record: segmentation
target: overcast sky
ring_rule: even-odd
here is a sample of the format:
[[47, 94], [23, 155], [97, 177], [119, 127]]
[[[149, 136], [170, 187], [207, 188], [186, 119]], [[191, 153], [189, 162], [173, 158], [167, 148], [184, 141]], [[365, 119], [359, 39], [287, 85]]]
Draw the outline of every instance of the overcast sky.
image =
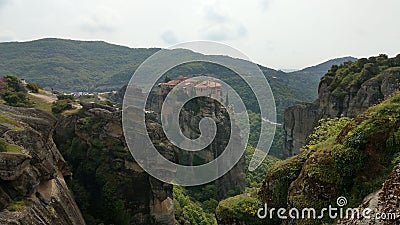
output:
[[230, 0], [132, 0], [128, 1], [118, 0], [0, 0], [0, 42], [32, 40], [47, 37], [54, 37], [84, 40], [101, 40], [131, 47], [166, 47], [180, 42], [196, 40], [210, 40], [225, 43], [243, 52], [256, 62], [277, 69], [297, 69], [316, 64], [332, 58], [347, 56], [363, 57], [385, 53], [391, 56], [400, 53], [400, 0]]

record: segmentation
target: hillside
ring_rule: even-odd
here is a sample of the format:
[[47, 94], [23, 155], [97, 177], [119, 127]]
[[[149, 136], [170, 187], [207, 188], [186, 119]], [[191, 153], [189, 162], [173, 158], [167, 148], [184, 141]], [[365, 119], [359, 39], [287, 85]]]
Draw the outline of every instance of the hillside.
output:
[[317, 88], [321, 77], [325, 75], [333, 65], [340, 65], [344, 63], [349, 61], [353, 62], [357, 60], [356, 58], [352, 57], [345, 57], [339, 58], [329, 60], [320, 64], [314, 66], [308, 67], [299, 71], [292, 72], [288, 74], [291, 78], [291, 81], [295, 82], [294, 85], [300, 90], [304, 91], [302, 94], [308, 99], [305, 101], [311, 101], [315, 100], [318, 96], [318, 90]]
[[[342, 196], [346, 198], [346, 202], [343, 206], [344, 211], [348, 206], [362, 209], [369, 207], [374, 210], [373, 215], [377, 215], [383, 213], [398, 213], [399, 193], [396, 184], [399, 178], [400, 102], [399, 74], [400, 55], [394, 58], [388, 58], [385, 54], [333, 67], [321, 80], [319, 92], [320, 98], [314, 103], [299, 105], [288, 110], [297, 114], [294, 124], [303, 129], [311, 127], [311, 134], [301, 149], [293, 156], [285, 160], [275, 163], [269, 171], [258, 195], [250, 193], [233, 197], [220, 202], [217, 208], [217, 219], [220, 224], [296, 224], [301, 225], [310, 224], [399, 224], [399, 218], [378, 221], [373, 218], [364, 217], [359, 220], [352, 218], [337, 221], [326, 216], [322, 219], [298, 219], [279, 220], [277, 216], [271, 220], [267, 218], [262, 220], [256, 218], [257, 209], [266, 203], [269, 209], [274, 208], [297, 209], [314, 208], [318, 214], [325, 207], [331, 206], [336, 207], [338, 198]], [[311, 117], [320, 115], [315, 112], [322, 112], [323, 117]], [[317, 119], [315, 125], [309, 120]]]
[[[399, 103], [400, 95], [398, 91], [394, 96], [378, 105], [371, 107], [363, 113], [353, 119], [345, 117], [325, 121], [315, 130], [311, 141], [300, 154], [278, 163], [269, 171], [260, 193], [261, 200], [272, 207], [294, 207], [301, 209], [308, 207], [314, 207], [317, 211], [330, 204], [336, 206], [336, 199], [340, 196], [346, 197], [348, 201], [347, 207], [357, 207], [362, 203], [364, 198], [378, 190], [396, 165], [399, 165], [399, 149], [400, 107]], [[385, 203], [380, 201], [379, 205], [399, 204], [398, 192], [388, 197]], [[297, 221], [296, 224], [319, 224], [330, 223], [334, 222], [326, 218], [318, 222], [307, 219]], [[391, 222], [386, 224], [398, 224], [398, 218], [395, 223]], [[365, 222], [356, 224], [370, 224]], [[381, 197], [387, 193], [382, 193]], [[389, 199], [394, 197], [394, 201]]]
[[[67, 92], [74, 91], [103, 91], [118, 90], [128, 82], [135, 69], [148, 57], [160, 49], [131, 48], [115, 45], [99, 41], [78, 41], [48, 38], [27, 42], [16, 42], [0, 43], [0, 76], [13, 74], [32, 82], [36, 82], [45, 87]], [[316, 97], [315, 90], [322, 75], [327, 72], [332, 64], [340, 64], [353, 58], [344, 58], [327, 62], [317, 66], [291, 73], [286, 73], [260, 66], [269, 81], [274, 93], [278, 106], [284, 107], [305, 101], [313, 101]], [[197, 63], [180, 66], [170, 72], [170, 76], [206, 74], [215, 74], [225, 78], [229, 72], [214, 65]], [[197, 54], [188, 51], [184, 54]], [[254, 107], [253, 111], [257, 111]]]
[[41, 84], [44, 87], [51, 88], [62, 91], [84, 91], [107, 90], [114, 90], [118, 89], [129, 80], [133, 72], [141, 62], [159, 49], [132, 49], [127, 47], [119, 46], [98, 41], [77, 41], [57, 39], [42, 39], [28, 42], [18, 42], [0, 43], [0, 76], [8, 74], [14, 74], [21, 78]]
[[[128, 82], [136, 68], [148, 57], [159, 49], [144, 49], [140, 48], [134, 49], [96, 41], [80, 41], [56, 39], [42, 39], [37, 41], [24, 42], [0, 43], [0, 75], [13, 74], [30, 82], [37, 82], [43, 87], [65, 92], [78, 91], [98, 92], [102, 91], [119, 90]], [[331, 61], [293, 73], [287, 73], [260, 66], [272, 89], [276, 103], [277, 117], [278, 123], [282, 123], [285, 109], [290, 106], [304, 102], [316, 100], [316, 92], [320, 78], [332, 64], [341, 63], [354, 58], [343, 58]], [[183, 74], [188, 76], [207, 75], [221, 79], [232, 86], [243, 98], [247, 108], [251, 111], [257, 113], [259, 112], [257, 101], [252, 91], [240, 77], [230, 70], [216, 64], [201, 62], [196, 62], [179, 65], [166, 73], [171, 79]], [[281, 157], [281, 150], [283, 143], [283, 132], [282, 127], [278, 126], [275, 140], [270, 152], [277, 157]], [[176, 54], [199, 54], [189, 51], [176, 50]], [[259, 131], [254, 131], [253, 137], [257, 138]], [[209, 56], [213, 57], [225, 57], [223, 56]]]
[[306, 144], [308, 136], [312, 133], [314, 127], [318, 125], [318, 121], [323, 118], [331, 118], [343, 116], [351, 117], [355, 117], [370, 107], [391, 96], [397, 90], [399, 90], [399, 75], [400, 57], [388, 58], [385, 54], [380, 56], [360, 59], [356, 61], [333, 66], [321, 80], [318, 90], [319, 96], [318, 100], [311, 103], [293, 106], [287, 109], [284, 116], [285, 142], [284, 150], [286, 155], [290, 156], [298, 153], [300, 148]]

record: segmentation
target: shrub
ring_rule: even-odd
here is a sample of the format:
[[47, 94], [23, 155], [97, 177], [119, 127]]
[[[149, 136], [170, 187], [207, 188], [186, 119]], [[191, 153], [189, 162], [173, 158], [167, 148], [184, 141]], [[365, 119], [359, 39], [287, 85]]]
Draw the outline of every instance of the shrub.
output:
[[1, 96], [6, 103], [8, 105], [16, 107], [31, 107], [32, 105], [32, 104], [27, 97], [26, 93], [22, 92], [13, 92], [9, 90], [5, 90], [1, 95]]
[[0, 139], [0, 152], [6, 152], [7, 150], [7, 143], [5, 139], [1, 138]]
[[74, 101], [75, 99], [73, 95], [69, 95], [59, 94], [61, 95], [57, 95], [57, 99], [60, 100], [69, 100]]
[[257, 217], [257, 211], [262, 205], [261, 201], [257, 198], [246, 195], [237, 195], [239, 196], [232, 197], [224, 200], [220, 202], [216, 210], [217, 217], [221, 220], [234, 221], [241, 221], [247, 224], [263, 224], [263, 221]]
[[27, 87], [27, 89], [34, 93], [39, 93], [39, 91], [41, 88], [39, 84], [35, 83], [28, 83], [26, 87]]
[[59, 114], [67, 110], [72, 109], [72, 105], [70, 101], [71, 100], [58, 100], [54, 102], [53, 101], [52, 108], [52, 112], [56, 114]]
[[16, 199], [7, 206], [7, 210], [12, 211], [21, 211], [25, 206], [27, 202], [26, 199]]
[[8, 75], [4, 77], [5, 80], [9, 89], [14, 92], [26, 92], [25, 88], [21, 81], [16, 76], [12, 75]]

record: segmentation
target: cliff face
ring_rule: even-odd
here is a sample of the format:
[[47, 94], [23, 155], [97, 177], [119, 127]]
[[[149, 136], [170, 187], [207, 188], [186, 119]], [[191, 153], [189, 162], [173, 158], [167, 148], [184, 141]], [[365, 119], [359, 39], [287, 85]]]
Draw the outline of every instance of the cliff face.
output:
[[[400, 119], [400, 92], [396, 92], [393, 96], [379, 104], [369, 108], [363, 113], [352, 119], [348, 118], [339, 118], [323, 123], [312, 136], [312, 142], [299, 154], [277, 163], [269, 171], [261, 189], [259, 195], [263, 202], [268, 203], [268, 207], [283, 207], [288, 209], [295, 208], [299, 209], [314, 208], [318, 212], [329, 205], [337, 206], [336, 200], [340, 196], [345, 196], [348, 200], [346, 207], [357, 207], [364, 208], [368, 206], [373, 210], [373, 215], [385, 213], [398, 213], [398, 204], [399, 194], [397, 186], [399, 169]], [[332, 224], [335, 220], [325, 218], [321, 220], [305, 219], [280, 221], [272, 221], [272, 224]], [[359, 220], [344, 220], [341, 224], [398, 224], [398, 218], [394, 222], [389, 220], [384, 223], [366, 219]], [[380, 191], [381, 185], [383, 180], [387, 180]]]
[[397, 165], [393, 170], [389, 176], [384, 183], [382, 189], [379, 190], [366, 197], [363, 202], [358, 208], [361, 213], [364, 209], [369, 208], [372, 212], [368, 215], [370, 218], [363, 217], [359, 218], [353, 218], [343, 219], [337, 222], [338, 225], [345, 225], [349, 224], [356, 225], [369, 225], [378, 224], [382, 225], [399, 224], [400, 222], [400, 211], [399, 207], [400, 203], [400, 186], [398, 185], [400, 181], [400, 165]]
[[391, 96], [400, 88], [400, 69], [396, 66], [400, 66], [400, 55], [395, 58], [388, 59], [386, 56], [382, 55], [368, 59], [361, 59], [352, 63], [346, 63], [340, 66], [333, 66], [331, 70], [321, 79], [319, 86], [318, 94], [319, 98], [315, 102], [291, 107], [286, 110], [284, 116], [284, 120], [285, 140], [283, 152], [286, 157], [298, 154], [301, 147], [307, 143], [308, 137], [316, 126], [321, 118], [333, 118], [343, 116], [350, 117], [354, 117], [360, 114], [370, 107]]
[[[71, 165], [74, 176], [69, 184], [83, 213], [88, 224], [97, 224], [101, 223], [112, 224], [133, 224], [137, 225], [166, 224], [174, 224], [174, 218], [172, 190], [172, 185], [163, 183], [151, 177], [135, 162], [126, 145], [121, 124], [121, 112], [111, 107], [95, 104], [83, 104], [83, 109], [79, 112], [61, 119], [55, 132], [55, 140], [65, 158]], [[158, 144], [158, 148], [163, 155], [171, 160], [175, 160], [174, 149], [167, 145]], [[159, 132], [160, 126], [154, 123], [149, 126], [150, 136], [154, 135], [162, 139], [163, 134]]]
[[[231, 133], [231, 128], [228, 114], [225, 108], [221, 107], [219, 103], [211, 99], [204, 98], [200, 98], [184, 107], [181, 113], [180, 120], [181, 127], [184, 135], [193, 139], [198, 137], [200, 133], [198, 127], [200, 120], [205, 117], [212, 118], [212, 120], [216, 122], [217, 130], [216, 135], [212, 143], [203, 150], [194, 153], [190, 153], [179, 151], [177, 153], [180, 164], [191, 165], [196, 165], [212, 161], [220, 155], [225, 149], [229, 141]], [[246, 184], [245, 177], [245, 160], [243, 156], [235, 166], [227, 173], [216, 181], [217, 197], [221, 199], [227, 196], [229, 192], [241, 193], [244, 189]], [[232, 140], [238, 142], [234, 145], [238, 146], [242, 145], [240, 137], [233, 137]], [[239, 129], [237, 126], [232, 129]]]
[[0, 156], [0, 224], [46, 224], [50, 225], [57, 224], [61, 224], [80, 225], [85, 224], [82, 215], [70, 193], [63, 177], [70, 174], [65, 168], [65, 162], [54, 143], [52, 139], [52, 132], [55, 128], [56, 120], [53, 116], [43, 111], [35, 109], [15, 108], [3, 105], [0, 105], [0, 142], [1, 147]]

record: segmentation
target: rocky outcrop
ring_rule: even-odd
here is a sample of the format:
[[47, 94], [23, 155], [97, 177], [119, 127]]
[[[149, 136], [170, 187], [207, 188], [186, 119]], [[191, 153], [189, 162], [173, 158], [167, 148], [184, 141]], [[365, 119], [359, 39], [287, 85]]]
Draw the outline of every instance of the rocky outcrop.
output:
[[372, 194], [366, 197], [361, 205], [359, 206], [358, 211], [362, 212], [366, 209], [370, 209], [370, 213], [364, 217], [362, 215], [358, 218], [351, 218], [343, 219], [337, 222], [338, 225], [372, 225], [376, 224], [385, 225], [396, 224], [400, 224], [400, 211], [399, 207], [400, 203], [400, 164], [394, 168], [392, 172], [383, 184], [383, 188]]
[[310, 103], [306, 104], [293, 106], [289, 108], [285, 111], [284, 118], [285, 124], [284, 122], [285, 139], [283, 152], [284, 156], [288, 157], [299, 153], [299, 149], [306, 144], [307, 138], [312, 132], [314, 128], [318, 123], [319, 119], [321, 119], [322, 115], [317, 104]]
[[[89, 224], [103, 223], [108, 224], [131, 224], [140, 225], [163, 224], [167, 225], [174, 224], [174, 212], [172, 190], [172, 186], [155, 179], [145, 172], [136, 162], [130, 153], [126, 145], [121, 122], [121, 111], [96, 104], [83, 104], [83, 109], [78, 113], [60, 119], [55, 132], [55, 140], [65, 158], [71, 165], [74, 175], [70, 185], [76, 197], [78, 205], [82, 208], [83, 213]], [[155, 145], [163, 155], [172, 161], [176, 160], [173, 146], [162, 144], [158, 141]], [[158, 124], [153, 123], [149, 125], [149, 135], [159, 140], [163, 138], [162, 128]], [[98, 213], [104, 211], [107, 213]]]
[[[218, 102], [210, 98], [201, 97], [189, 101], [182, 109], [180, 113], [179, 122], [183, 134], [190, 139], [197, 139], [200, 135], [199, 124], [202, 118], [211, 118], [216, 124], [217, 131], [213, 140], [210, 145], [200, 151], [192, 152], [177, 150], [177, 159], [181, 165], [201, 165], [212, 161], [218, 157], [221, 153], [225, 151], [231, 136], [237, 134], [231, 134], [231, 124], [227, 109]], [[241, 193], [244, 191], [246, 183], [245, 178], [245, 159], [244, 155], [235, 166], [227, 173], [215, 181], [216, 189], [216, 195], [219, 200], [230, 196], [229, 195]], [[241, 142], [242, 138], [238, 136], [233, 136], [231, 140], [234, 142], [232, 146], [244, 146]], [[234, 130], [239, 130], [240, 129], [233, 121]], [[225, 163], [221, 162], [221, 167], [229, 164], [229, 162]], [[160, 99], [165, 99], [166, 96], [160, 96]], [[155, 102], [151, 105], [157, 105]], [[156, 109], [155, 109], [155, 111], [161, 111]]]
[[322, 118], [333, 118], [343, 116], [350, 117], [354, 117], [360, 114], [370, 107], [391, 96], [400, 89], [400, 72], [399, 68], [394, 66], [400, 66], [400, 56], [390, 59], [385, 56], [381, 56], [368, 59], [361, 59], [355, 62], [333, 67], [320, 81], [318, 93], [318, 99], [313, 103], [298, 105], [289, 108], [285, 111], [284, 120], [285, 141], [283, 152], [286, 157], [298, 154], [301, 147], [305, 145], [308, 141], [308, 137], [312, 132], [314, 128]]
[[[363, 113], [353, 119], [345, 118], [330, 120], [317, 129], [313, 140], [313, 144], [308, 146], [299, 154], [277, 163], [269, 170], [261, 189], [259, 195], [263, 203], [267, 203], [269, 207], [276, 207], [290, 209], [294, 208], [298, 209], [313, 208], [318, 212], [329, 205], [337, 207], [337, 199], [342, 195], [349, 200], [348, 204], [341, 205], [347, 207], [360, 205], [360, 210], [368, 207], [374, 210], [373, 216], [384, 213], [394, 213], [398, 215], [399, 193], [398, 189], [399, 169], [398, 160], [400, 139], [400, 92], [396, 92], [391, 98], [369, 108]], [[316, 220], [311, 218], [291, 219], [276, 221], [271, 224], [332, 224], [336, 219], [326, 217], [321, 220]], [[398, 218], [385, 222], [371, 220], [367, 218], [360, 219], [342, 220], [341, 224], [398, 224]], [[381, 191], [374, 192], [381, 188], [381, 182], [387, 179]]]
[[82, 215], [70, 193], [63, 177], [70, 174], [65, 166], [65, 162], [52, 139], [52, 132], [55, 128], [56, 120], [53, 116], [46, 112], [37, 109], [15, 108], [3, 105], [0, 105], [0, 138], [2, 141], [2, 152], [0, 152], [0, 224], [49, 224], [47, 225], [60, 224], [81, 225], [85, 224]]

